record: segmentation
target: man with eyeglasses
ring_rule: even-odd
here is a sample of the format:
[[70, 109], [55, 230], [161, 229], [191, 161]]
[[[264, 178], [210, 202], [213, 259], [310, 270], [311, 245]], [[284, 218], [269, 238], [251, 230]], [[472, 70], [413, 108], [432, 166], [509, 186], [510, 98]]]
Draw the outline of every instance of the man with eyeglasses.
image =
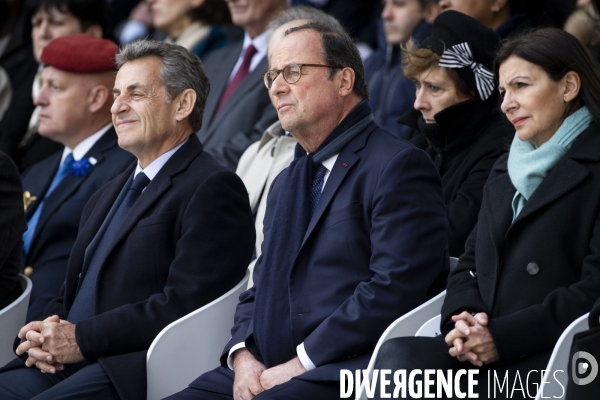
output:
[[340, 369], [365, 369], [380, 336], [390, 323], [444, 289], [448, 270], [447, 221], [440, 180], [432, 161], [424, 152], [380, 129], [373, 121], [360, 55], [349, 36], [317, 22], [310, 23], [289, 29], [270, 57], [270, 69], [262, 77], [276, 107], [283, 128], [298, 140], [295, 159], [275, 180], [268, 196], [264, 227], [263, 251], [254, 268], [254, 286], [240, 296], [230, 341], [222, 353], [220, 367], [199, 377], [186, 389], [169, 399], [225, 399], [250, 400], [332, 399], [340, 396]]

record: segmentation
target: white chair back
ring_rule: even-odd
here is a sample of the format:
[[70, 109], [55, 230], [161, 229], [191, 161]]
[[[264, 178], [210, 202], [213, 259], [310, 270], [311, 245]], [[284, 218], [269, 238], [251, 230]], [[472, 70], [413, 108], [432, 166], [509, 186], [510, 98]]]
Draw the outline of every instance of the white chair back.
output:
[[[414, 336], [422, 325], [440, 313], [441, 307], [445, 297], [446, 291], [444, 291], [425, 303], [399, 318], [390, 325], [384, 332], [380, 338], [376, 346], [367, 368], [367, 373], [370, 380], [373, 371], [376, 358], [379, 351], [384, 342], [394, 338], [408, 336]], [[368, 398], [365, 390], [364, 383], [362, 383], [358, 393], [356, 395], [355, 399], [365, 400]]]
[[437, 315], [422, 325], [416, 333], [415, 336], [434, 337], [439, 336], [441, 333], [440, 329], [441, 315]]
[[[570, 324], [563, 332], [554, 348], [542, 380], [536, 399], [551, 398], [561, 399], [565, 396], [568, 383], [568, 375], [572, 372], [568, 371], [568, 367], [570, 352], [574, 336], [578, 333], [583, 331], [589, 329], [588, 319], [589, 313], [580, 317]], [[554, 373], [561, 369], [564, 373]]]
[[30, 279], [24, 275], [19, 274], [19, 279], [23, 292], [14, 302], [0, 310], [0, 366], [3, 366], [12, 360], [17, 357], [13, 350], [13, 343], [19, 331], [25, 324], [27, 311], [32, 288], [32, 283]]
[[233, 319], [240, 294], [246, 290], [250, 273], [248, 270], [243, 280], [231, 290], [216, 300], [185, 316], [165, 327], [154, 340], [148, 351], [147, 358], [147, 396], [148, 400], [162, 399], [184, 389], [195, 379], [204, 373], [219, 366], [219, 360], [223, 349], [231, 337], [230, 330], [233, 325]]

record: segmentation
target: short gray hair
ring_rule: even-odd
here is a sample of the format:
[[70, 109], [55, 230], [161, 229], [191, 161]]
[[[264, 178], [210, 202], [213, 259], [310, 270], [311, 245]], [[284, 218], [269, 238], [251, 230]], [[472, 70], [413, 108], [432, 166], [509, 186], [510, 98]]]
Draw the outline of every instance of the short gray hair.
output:
[[346, 31], [337, 19], [321, 10], [307, 6], [295, 6], [288, 9], [281, 11], [273, 21], [272, 20], [268, 27], [269, 31], [269, 36], [279, 27], [289, 22], [297, 20], [302, 20], [315, 21], [326, 26], [331, 30], [345, 33]]
[[160, 77], [161, 83], [166, 87], [168, 95], [171, 100], [187, 89], [191, 89], [195, 91], [197, 98], [193, 110], [189, 117], [189, 123], [194, 132], [199, 131], [202, 126], [202, 119], [206, 102], [210, 89], [210, 84], [199, 59], [182, 46], [153, 40], [140, 40], [128, 44], [117, 54], [116, 59], [117, 68], [121, 68], [125, 63], [148, 57], [158, 57], [162, 62]]

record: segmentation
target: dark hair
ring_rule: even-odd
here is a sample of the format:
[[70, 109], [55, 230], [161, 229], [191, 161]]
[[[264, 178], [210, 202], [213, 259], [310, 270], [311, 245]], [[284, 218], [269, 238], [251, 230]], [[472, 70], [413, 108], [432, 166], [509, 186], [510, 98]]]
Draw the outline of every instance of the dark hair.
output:
[[[284, 34], [284, 37], [291, 33], [303, 30], [312, 30], [318, 32], [321, 36], [325, 63], [329, 65], [347, 67], [352, 69], [355, 74], [355, 79], [353, 92], [363, 100], [368, 100], [369, 93], [366, 81], [364, 66], [359, 52], [349, 35], [338, 30], [334, 30], [321, 22], [313, 21], [306, 24], [288, 29]], [[329, 72], [329, 78], [332, 79], [337, 68], [331, 68]]]
[[202, 122], [205, 105], [210, 89], [210, 83], [204, 71], [201, 61], [194, 55], [181, 46], [161, 41], [149, 40], [140, 40], [128, 44], [117, 54], [116, 59], [117, 68], [121, 68], [125, 63], [148, 57], [156, 57], [163, 61], [159, 80], [166, 86], [170, 101], [187, 89], [193, 89], [197, 97], [193, 110], [188, 118], [191, 127], [195, 133], [202, 127]]
[[500, 67], [510, 56], [515, 56], [538, 66], [543, 69], [551, 80], [558, 81], [571, 71], [576, 72], [581, 80], [581, 88], [577, 98], [573, 100], [568, 110], [569, 114], [575, 111], [576, 105], [587, 106], [595, 121], [600, 125], [600, 65], [585, 46], [572, 35], [562, 30], [551, 27], [544, 27], [511, 39], [502, 46], [497, 55], [495, 62], [495, 76], [498, 81]]
[[[194, 21], [198, 21], [204, 24], [210, 25], [214, 24], [225, 25], [229, 25], [232, 23], [229, 8], [226, 2], [222, 0], [205, 0], [202, 5], [193, 9], [191, 12], [191, 16]], [[117, 1], [119, 0], [112, 0]]]
[[108, 24], [107, 8], [105, 0], [28, 0], [27, 5], [28, 22], [39, 11], [50, 12], [53, 8], [62, 13], [69, 13], [74, 15], [80, 22], [81, 31], [84, 32], [93, 25], [98, 25], [102, 28], [104, 37], [108, 36], [107, 28]]

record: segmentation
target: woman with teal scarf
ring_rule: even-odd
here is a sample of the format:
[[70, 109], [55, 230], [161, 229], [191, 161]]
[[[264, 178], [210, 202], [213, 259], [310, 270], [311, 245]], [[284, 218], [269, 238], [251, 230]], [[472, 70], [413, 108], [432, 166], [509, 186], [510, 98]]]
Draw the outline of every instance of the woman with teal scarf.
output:
[[447, 293], [441, 312], [441, 335], [437, 338], [400, 338], [386, 342], [375, 367], [396, 369], [479, 369], [477, 392], [480, 398], [488, 398], [488, 386], [492, 391], [494, 374], [502, 381], [506, 375], [508, 384], [502, 391], [496, 386], [496, 398], [533, 398], [556, 341], [571, 322], [590, 311], [595, 301], [600, 299], [600, 67], [586, 48], [571, 35], [555, 28], [542, 28], [526, 35], [511, 39], [499, 50], [495, 64], [495, 73], [503, 99], [501, 109], [516, 130], [509, 154], [500, 157], [494, 166], [485, 187], [477, 225], [468, 238], [465, 251], [448, 280]]

